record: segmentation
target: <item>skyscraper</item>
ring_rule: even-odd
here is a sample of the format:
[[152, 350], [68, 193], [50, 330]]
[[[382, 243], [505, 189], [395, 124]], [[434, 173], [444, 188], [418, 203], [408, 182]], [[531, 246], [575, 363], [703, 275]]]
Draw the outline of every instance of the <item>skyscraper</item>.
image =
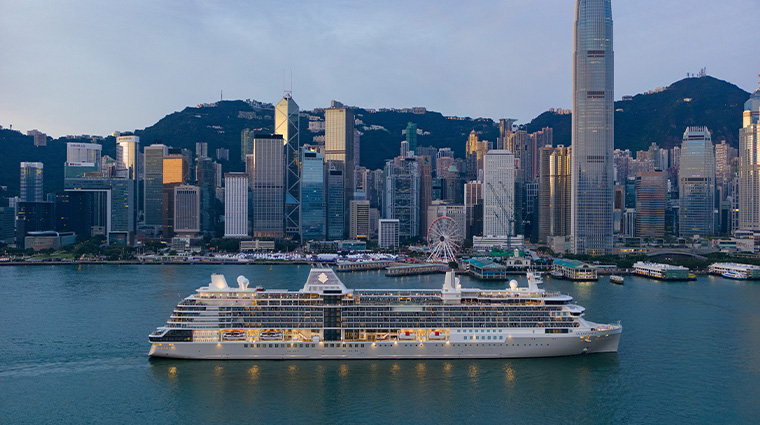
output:
[[611, 254], [613, 246], [613, 166], [614, 132], [614, 81], [613, 26], [611, 10], [611, 0], [577, 0], [575, 14], [574, 43], [573, 95], [571, 177], [571, 231], [573, 252], [596, 255]]
[[[250, 129], [243, 129], [241, 133], [241, 161], [245, 162], [246, 156], [253, 153], [253, 144], [254, 130]], [[217, 149], [217, 156], [221, 161], [220, 153]]]
[[509, 150], [491, 150], [484, 156], [484, 180], [483, 184], [484, 210], [483, 236], [505, 236], [514, 234], [515, 208], [515, 157]]
[[409, 122], [406, 131], [406, 140], [408, 143], [409, 150], [417, 152], [417, 124]]
[[743, 127], [740, 131], [739, 156], [740, 160], [739, 175], [739, 228], [749, 230], [760, 231], [760, 88], [754, 92], [746, 103], [743, 115]]
[[247, 162], [252, 162], [252, 169], [250, 175], [251, 180], [250, 184], [252, 195], [252, 232], [254, 237], [261, 238], [280, 239], [284, 236], [285, 212], [285, 158], [284, 152], [287, 148], [283, 138], [280, 134], [266, 135], [259, 134], [254, 137], [253, 154], [247, 156]]
[[200, 223], [201, 231], [205, 233], [213, 233], [216, 220], [215, 210], [214, 206], [215, 200], [216, 176], [216, 169], [215, 164], [209, 157], [199, 157], [196, 168], [196, 180], [200, 190]]
[[136, 180], [138, 179], [137, 168], [139, 145], [139, 136], [121, 136], [117, 138], [116, 153], [117, 168], [120, 177]]
[[398, 161], [388, 160], [385, 167], [385, 175], [386, 181], [384, 202], [385, 218], [400, 220], [399, 236], [403, 239], [418, 237], [420, 233], [420, 167], [415, 158], [402, 158]]
[[191, 185], [179, 185], [174, 188], [174, 233], [183, 236], [194, 236], [200, 232], [200, 187]]
[[225, 202], [225, 229], [224, 238], [244, 238], [249, 236], [248, 229], [248, 210], [249, 200], [248, 196], [249, 188], [248, 175], [245, 173], [226, 173], [224, 178], [225, 184], [225, 194], [224, 198]]
[[636, 237], [653, 238], [660, 238], [665, 236], [665, 213], [667, 198], [667, 180], [664, 172], [660, 171], [654, 171], [650, 172], [640, 172], [636, 178], [635, 188], [636, 192], [636, 198], [635, 233]]
[[570, 228], [570, 149], [561, 145], [555, 148], [546, 145], [539, 150], [539, 155], [538, 238], [540, 242], [548, 242], [548, 236], [568, 236]]
[[163, 226], [162, 236], [165, 238], [170, 238], [174, 236], [175, 204], [175, 188], [179, 186], [187, 184], [189, 179], [189, 159], [184, 155], [176, 153], [164, 157], [162, 174], [163, 182], [162, 210], [163, 214], [162, 222]]
[[299, 138], [300, 129], [299, 120], [299, 108], [288, 92], [275, 108], [275, 133], [282, 136], [284, 142], [285, 166], [285, 223], [285, 232], [288, 237], [301, 239], [301, 227], [300, 218], [301, 206], [300, 195], [299, 150], [300, 143]]
[[369, 216], [370, 204], [368, 200], [352, 200], [350, 204], [350, 221], [349, 238], [353, 240], [360, 239], [366, 240], [369, 238], [370, 230]]
[[43, 202], [43, 163], [39, 162], [20, 162], [20, 202]]
[[[353, 111], [346, 108], [331, 108], [325, 110], [325, 160], [333, 169], [341, 171], [344, 179], [342, 190], [344, 211], [346, 211], [355, 189], [354, 178], [355, 161], [354, 150], [355, 123]], [[340, 213], [344, 223], [342, 229], [347, 229], [350, 225], [347, 214]], [[329, 228], [330, 219], [328, 219], [328, 231], [334, 236], [333, 230]], [[332, 195], [328, 193], [328, 198], [333, 199]]]
[[326, 235], [325, 187], [324, 162], [322, 154], [302, 148], [301, 170], [301, 209], [302, 241], [317, 240], [324, 240]]
[[679, 189], [680, 197], [679, 220], [679, 234], [683, 237], [701, 236], [714, 234], [715, 188], [715, 161], [710, 132], [706, 127], [688, 127], [684, 135], [681, 150], [679, 174]]
[[344, 218], [348, 209], [345, 203], [344, 188], [345, 181], [343, 170], [331, 161], [326, 164], [327, 205], [326, 209], [327, 237], [328, 240], [339, 240], [344, 238], [345, 222]]
[[144, 223], [148, 226], [162, 226], [163, 222], [163, 158], [168, 154], [168, 147], [159, 143], [144, 147], [144, 180], [143, 199]]
[[78, 178], [83, 177], [87, 173], [95, 173], [100, 172], [102, 145], [94, 143], [67, 143], [67, 161], [65, 165], [65, 178]]

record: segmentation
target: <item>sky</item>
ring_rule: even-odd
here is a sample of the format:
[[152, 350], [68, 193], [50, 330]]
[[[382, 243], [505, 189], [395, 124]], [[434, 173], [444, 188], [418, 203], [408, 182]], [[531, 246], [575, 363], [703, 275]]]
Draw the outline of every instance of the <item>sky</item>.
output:
[[[254, 99], [275, 104], [292, 85], [293, 97], [303, 110], [329, 106], [331, 99], [367, 108], [424, 106], [447, 115], [516, 119], [524, 123], [550, 108], [571, 108], [574, 0], [480, 0], [471, 2], [444, 0], [371, 1], [155, 0], [110, 1], [96, 0], [0, 0], [0, 126], [25, 131], [35, 128], [55, 137], [70, 134], [107, 134], [144, 128], [173, 112], [198, 104], [223, 99]], [[709, 75], [734, 83], [748, 92], [757, 90], [760, 67], [759, 35], [760, 0], [613, 0], [616, 99], [668, 85], [706, 67]]]

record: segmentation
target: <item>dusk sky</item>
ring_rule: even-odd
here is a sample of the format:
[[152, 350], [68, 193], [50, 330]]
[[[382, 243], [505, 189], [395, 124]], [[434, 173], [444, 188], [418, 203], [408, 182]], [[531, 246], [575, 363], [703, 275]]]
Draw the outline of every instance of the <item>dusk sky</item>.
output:
[[[366, 108], [423, 106], [447, 115], [494, 118], [513, 117], [524, 123], [551, 107], [571, 108], [573, 0], [433, 1], [145, 1], [0, 1], [0, 125], [24, 131], [35, 128], [55, 137], [68, 134], [105, 134], [148, 127], [167, 114], [198, 103], [218, 101], [222, 89], [225, 99], [255, 99], [276, 104], [293, 75], [293, 97], [303, 110], [328, 106], [331, 99]], [[616, 99], [670, 84], [706, 66], [708, 75], [731, 82], [748, 91], [757, 90], [760, 61], [757, 20], [760, 15], [760, 0], [613, 0]]]

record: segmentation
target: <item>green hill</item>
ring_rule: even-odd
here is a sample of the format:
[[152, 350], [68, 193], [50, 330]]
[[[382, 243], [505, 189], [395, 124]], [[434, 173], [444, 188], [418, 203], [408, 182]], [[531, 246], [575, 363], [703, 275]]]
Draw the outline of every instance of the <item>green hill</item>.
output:
[[[634, 96], [632, 100], [615, 102], [615, 147], [620, 149], [645, 150], [653, 141], [662, 147], [669, 148], [680, 145], [686, 126], [707, 126], [713, 133], [712, 138], [715, 143], [725, 140], [734, 147], [738, 147], [738, 132], [742, 125], [743, 105], [751, 94], [730, 83], [709, 76], [700, 78], [687, 78], [674, 83], [664, 90], [650, 94], [641, 94]], [[532, 132], [547, 126], [554, 128], [554, 144], [570, 145], [571, 137], [571, 115], [559, 115], [547, 112], [533, 120], [528, 126], [528, 131]]]
[[[673, 84], [664, 90], [635, 96], [630, 100], [616, 102], [615, 125], [616, 149], [645, 150], [653, 141], [666, 148], [679, 145], [685, 128], [694, 125], [706, 125], [713, 133], [713, 142], [724, 140], [737, 148], [744, 102], [750, 97], [748, 93], [734, 85], [711, 77], [684, 79]], [[272, 105], [236, 100], [185, 109], [168, 115], [150, 127], [136, 131], [143, 146], [158, 143], [194, 151], [196, 141], [208, 142], [210, 156], [215, 157], [215, 150], [221, 146], [230, 150], [230, 161], [223, 164], [225, 171], [240, 171], [245, 167], [240, 160], [240, 146], [241, 130], [248, 128], [271, 132], [274, 124], [274, 110]], [[496, 123], [492, 119], [447, 117], [437, 112], [418, 114], [390, 110], [372, 111], [359, 108], [355, 110], [356, 118], [363, 123], [356, 126], [363, 134], [361, 140], [361, 165], [371, 169], [382, 168], [385, 160], [397, 156], [407, 122], [414, 122], [424, 134], [418, 136], [418, 146], [451, 147], [458, 157], [463, 157], [467, 138], [472, 129], [478, 132], [480, 139], [495, 142], [498, 135]], [[62, 190], [66, 142], [75, 140], [63, 139], [49, 140], [47, 147], [33, 147], [32, 138], [12, 130], [0, 130], [0, 185], [6, 185], [11, 196], [19, 193], [19, 161], [39, 161], [45, 164], [45, 192]], [[571, 116], [545, 112], [526, 125], [530, 133], [547, 126], [554, 128], [554, 144], [571, 145]], [[312, 143], [313, 137], [323, 134], [308, 131], [308, 117], [301, 115], [301, 144]], [[104, 155], [115, 156], [115, 138], [109, 137], [102, 141]], [[323, 117], [323, 110], [303, 111], [310, 115]]]

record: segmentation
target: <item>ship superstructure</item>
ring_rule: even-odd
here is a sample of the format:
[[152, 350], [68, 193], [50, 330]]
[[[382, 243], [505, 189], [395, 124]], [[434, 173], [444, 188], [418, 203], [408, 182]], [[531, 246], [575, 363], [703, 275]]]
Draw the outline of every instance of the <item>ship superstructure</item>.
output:
[[488, 290], [462, 287], [453, 272], [447, 272], [442, 289], [347, 289], [331, 269], [312, 269], [303, 288], [297, 291], [251, 288], [247, 279], [240, 275], [237, 287], [229, 287], [223, 275], [212, 275], [211, 283], [179, 303], [166, 324], [150, 335], [150, 356], [201, 359], [259, 359], [400, 358], [490, 358], [567, 356], [587, 353], [616, 352], [622, 328], [619, 324], [605, 325], [588, 322], [583, 318], [584, 308], [572, 303], [572, 297], [539, 289], [540, 275], [528, 273], [529, 287], [519, 287], [515, 280], [504, 290]]

